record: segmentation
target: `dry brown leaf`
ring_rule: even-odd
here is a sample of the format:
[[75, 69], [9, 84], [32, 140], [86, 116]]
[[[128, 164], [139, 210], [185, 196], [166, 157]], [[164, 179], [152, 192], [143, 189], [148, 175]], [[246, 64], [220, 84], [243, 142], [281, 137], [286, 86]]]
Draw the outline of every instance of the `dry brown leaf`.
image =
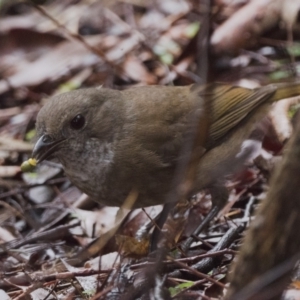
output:
[[0, 299], [5, 300], [10, 300], [11, 298], [4, 290], [0, 289]]
[[292, 28], [294, 24], [295, 24], [297, 20], [297, 16], [300, 9], [300, 0], [283, 0], [282, 3], [281, 16], [282, 20], [286, 23], [288, 28]]
[[[47, 81], [55, 81], [75, 70], [84, 68], [95, 65], [97, 63], [101, 62], [101, 58], [93, 53], [82, 44], [76, 41], [65, 41], [56, 46], [51, 52], [49, 52], [30, 64], [19, 68], [16, 73], [4, 80], [0, 80], [0, 94], [5, 92], [11, 88], [18, 88], [24, 86], [35, 86]], [[134, 35], [119, 42], [119, 39], [110, 39], [116, 43], [113, 48], [106, 53], [106, 59], [111, 62], [119, 63], [118, 61], [123, 59], [127, 53], [131, 51], [138, 45], [139, 41], [136, 35]], [[86, 42], [93, 47], [102, 47], [102, 44], [105, 40], [103, 35], [98, 35], [86, 38]]]
[[110, 62], [114, 62], [124, 58], [124, 56], [135, 48], [140, 42], [140, 37], [137, 35], [133, 34], [133, 35], [125, 39], [118, 42], [116, 46], [106, 53], [106, 57]]
[[133, 80], [139, 82], [141, 82], [149, 84], [154, 84], [156, 81], [156, 77], [149, 72], [141, 61], [136, 57], [132, 55], [131, 55], [125, 59], [123, 66], [123, 68], [128, 76]]
[[300, 290], [300, 282], [298, 277], [298, 280], [294, 280], [291, 284], [291, 286], [299, 290]]
[[0, 150], [5, 151], [11, 151], [28, 152], [32, 151], [33, 147], [32, 145], [23, 141], [19, 140], [13, 139], [7, 136], [1, 136], [0, 139]]
[[86, 262], [84, 266], [86, 268], [90, 268], [95, 270], [99, 270], [99, 266], [101, 270], [106, 270], [111, 269], [119, 265], [120, 261], [120, 256], [118, 252], [112, 252], [101, 256], [98, 256]]
[[[12, 87], [16, 88], [24, 86], [36, 86], [48, 80], [57, 80], [73, 71], [71, 70], [87, 67], [93, 65], [98, 62], [101, 61], [99, 57], [92, 53], [80, 43], [72, 41], [66, 41], [61, 43], [52, 50], [30, 64], [30, 66], [20, 67], [16, 73], [5, 80], [0, 80], [0, 94], [5, 92]], [[87, 40], [90, 44], [96, 46], [104, 39], [100, 36], [95, 36]]]
[[281, 0], [254, 0], [249, 2], [235, 13], [226, 21], [219, 26], [214, 32], [211, 38], [211, 44], [215, 53], [236, 53], [239, 49], [252, 45], [261, 34], [275, 25], [279, 21], [281, 10]]
[[21, 108], [19, 107], [13, 107], [11, 108], [1, 109], [0, 112], [0, 122], [2, 122], [6, 121], [12, 117], [16, 115], [21, 113]]
[[21, 172], [21, 170], [20, 166], [0, 166], [0, 178], [10, 178], [16, 176], [17, 173]]
[[117, 245], [118, 245], [120, 249], [120, 253], [124, 256], [129, 257], [142, 257], [146, 255], [147, 255], [149, 248], [150, 243], [149, 239], [144, 239], [146, 238], [140, 239], [140, 240], [133, 237], [126, 236], [122, 235], [116, 235], [115, 237]]
[[1, 243], [4, 242], [8, 242], [13, 240], [16, 239], [16, 235], [15, 237], [11, 232], [6, 229], [2, 227], [0, 227], [0, 237]]
[[32, 29], [39, 23], [43, 21], [43, 17], [38, 13], [37, 12], [33, 12], [31, 13], [18, 15], [16, 16], [1, 17], [0, 20], [0, 32], [2, 33], [6, 33], [12, 30], [17, 28], [20, 29]]
[[175, 246], [182, 234], [185, 228], [188, 218], [190, 205], [192, 204], [188, 201], [184, 201], [182, 200], [177, 203], [172, 212], [169, 216], [164, 225], [162, 230], [163, 234], [163, 240], [159, 242], [164, 244], [163, 245], [168, 247], [170, 249]]
[[294, 98], [287, 99], [283, 101], [278, 102], [273, 105], [272, 109], [269, 114], [270, 118], [271, 121], [274, 128], [279, 141], [282, 143], [286, 141], [286, 140], [290, 138], [292, 131], [292, 125], [288, 116], [288, 112], [291, 106], [295, 104], [300, 103], [300, 97], [292, 97]]
[[80, 209], [74, 209], [77, 216], [82, 222], [81, 225], [83, 228], [85, 232], [89, 237], [98, 236], [102, 235], [103, 234], [113, 228], [115, 224], [115, 220], [117, 213], [119, 209], [115, 207], [105, 207], [98, 211], [88, 211]]
[[[94, 294], [96, 291], [98, 282], [97, 275], [92, 275], [90, 276], [77, 276], [75, 277], [85, 292], [90, 294]], [[68, 264], [65, 260], [61, 260], [64, 265], [69, 272], [78, 272], [82, 271], [82, 268], [77, 268]]]
[[167, 14], [174, 15], [188, 13], [188, 12], [191, 8], [191, 6], [189, 2], [185, 0], [163, 0], [165, 1], [161, 1], [157, 2], [157, 4], [163, 12]]
[[289, 289], [284, 293], [284, 297], [281, 299], [286, 300], [300, 300], [300, 295], [299, 286], [298, 289]]

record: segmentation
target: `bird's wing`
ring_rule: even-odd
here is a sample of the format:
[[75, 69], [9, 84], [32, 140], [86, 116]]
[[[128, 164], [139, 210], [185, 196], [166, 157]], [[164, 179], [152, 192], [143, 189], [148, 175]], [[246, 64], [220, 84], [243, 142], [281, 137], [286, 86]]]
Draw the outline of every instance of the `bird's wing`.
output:
[[222, 84], [209, 84], [198, 88], [198, 95], [210, 103], [211, 117], [211, 123], [209, 131], [209, 140], [208, 144], [215, 144], [227, 134], [231, 129], [235, 127], [252, 111], [273, 96], [276, 91], [276, 86], [271, 85], [256, 89], [248, 89], [240, 87], [234, 87], [230, 85]]

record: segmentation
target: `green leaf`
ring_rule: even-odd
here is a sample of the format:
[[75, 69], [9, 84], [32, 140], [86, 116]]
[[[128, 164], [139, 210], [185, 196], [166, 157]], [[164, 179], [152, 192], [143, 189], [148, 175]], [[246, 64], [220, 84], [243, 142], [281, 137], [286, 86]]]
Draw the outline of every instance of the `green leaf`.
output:
[[300, 56], [300, 43], [293, 43], [292, 45], [287, 47], [287, 50], [289, 54], [295, 57], [296, 57]]
[[269, 78], [273, 81], [284, 79], [285, 79], [291, 76], [291, 72], [286, 70], [277, 70], [279, 71], [272, 72], [269, 76]]
[[27, 172], [29, 178], [30, 178], [34, 179], [38, 177], [37, 173], [35, 172]]
[[28, 131], [25, 136], [25, 140], [27, 141], [31, 141], [35, 136], [36, 135], [36, 131], [37, 130], [33, 129], [29, 131]]
[[168, 65], [172, 64], [174, 59], [174, 54], [175, 56], [179, 54], [181, 50], [179, 44], [174, 41], [168, 38], [161, 38], [158, 43], [154, 46], [153, 50], [156, 55], [159, 56], [160, 60], [164, 63]]
[[79, 88], [80, 86], [79, 84], [71, 80], [65, 83], [60, 85], [58, 89], [59, 93], [62, 93], [71, 91]]
[[169, 291], [172, 297], [179, 293], [180, 292], [188, 288], [189, 288], [194, 285], [194, 282], [190, 281], [189, 282], [185, 282], [177, 285], [178, 286], [172, 287], [171, 288], [170, 286]]
[[168, 53], [166, 53], [160, 56], [160, 60], [165, 64], [170, 65], [172, 64], [174, 58], [172, 54]]
[[82, 292], [82, 294], [90, 297], [91, 296], [95, 295], [96, 291], [97, 290], [92, 289], [94, 290], [86, 290]]
[[200, 28], [200, 22], [195, 22], [190, 24], [189, 24], [185, 30], [185, 33], [188, 38], [192, 38], [196, 35]]
[[291, 120], [293, 118], [295, 114], [300, 108], [300, 104], [294, 104], [296, 105], [292, 105], [289, 110], [288, 112], [288, 116]]

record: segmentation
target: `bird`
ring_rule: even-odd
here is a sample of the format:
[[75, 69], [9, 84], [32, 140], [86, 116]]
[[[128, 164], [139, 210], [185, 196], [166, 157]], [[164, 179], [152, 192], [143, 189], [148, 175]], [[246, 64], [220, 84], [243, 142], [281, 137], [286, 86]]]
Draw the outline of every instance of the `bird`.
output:
[[[247, 158], [251, 150], [245, 142], [250, 137], [257, 123], [264, 118], [273, 102], [300, 94], [300, 83], [292, 82], [266, 85], [255, 89], [250, 89], [221, 83], [195, 84], [188, 86], [148, 86], [134, 87], [123, 90], [117, 90], [106, 88], [84, 88], [57, 95], [48, 100], [38, 113], [36, 123], [37, 141], [33, 149], [32, 158], [35, 164], [54, 157], [62, 164], [66, 175], [73, 184], [95, 201], [103, 205], [120, 207], [133, 188], [139, 192], [133, 208], [138, 208], [161, 204], [173, 200], [168, 197], [182, 154], [182, 149], [191, 126], [191, 120], [197, 111], [202, 110], [201, 117], [209, 120], [209, 127], [200, 161], [196, 167], [196, 173], [189, 197], [204, 189], [210, 190], [212, 200], [219, 208], [225, 205], [228, 195], [224, 186], [224, 178], [235, 171]], [[205, 103], [209, 105], [209, 110], [203, 109]]]

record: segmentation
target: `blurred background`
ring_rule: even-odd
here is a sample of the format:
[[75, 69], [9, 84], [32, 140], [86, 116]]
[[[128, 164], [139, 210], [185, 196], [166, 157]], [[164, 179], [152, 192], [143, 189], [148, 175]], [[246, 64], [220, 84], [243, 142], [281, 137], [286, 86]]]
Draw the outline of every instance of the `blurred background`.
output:
[[[8, 281], [0, 279], [0, 295], [16, 297], [22, 292], [20, 286], [29, 286], [33, 283], [22, 273], [20, 263], [31, 274], [46, 268], [54, 259], [69, 257], [87, 245], [97, 236], [106, 232], [113, 226], [117, 208], [101, 208], [97, 203], [91, 203], [64, 177], [62, 168], [58, 164], [49, 162], [42, 165], [33, 172], [24, 174], [20, 170], [20, 164], [30, 157], [35, 135], [34, 125], [37, 113], [50, 96], [82, 87], [102, 86], [119, 89], [143, 85], [187, 85], [197, 82], [224, 82], [251, 88], [274, 82], [295, 80], [299, 75], [300, 47], [299, 0], [162, 0], [52, 0], [42, 1], [0, 0], [0, 240], [3, 248], [0, 260], [0, 269], [17, 272]], [[264, 195], [265, 186], [276, 162], [281, 159], [282, 149], [292, 130], [290, 119], [298, 107], [299, 99], [292, 99], [289, 103], [275, 105], [270, 116], [270, 123], [261, 154], [254, 164], [227, 185], [231, 190], [231, 203], [210, 229], [210, 242], [214, 246], [230, 226], [230, 221], [247, 223], [253, 210]], [[191, 233], [195, 221], [201, 219], [200, 214], [209, 212], [210, 206], [209, 197], [204, 194], [198, 196], [196, 205], [186, 214], [182, 213], [183, 223], [172, 224], [165, 230], [177, 230], [182, 239]], [[122, 228], [122, 235], [134, 236], [136, 232], [148, 219], [143, 211], [135, 210]], [[220, 263], [219, 281], [224, 280], [229, 260], [225, 257]], [[115, 241], [106, 247], [103, 256], [115, 253], [119, 246]], [[221, 294], [220, 286], [209, 283], [208, 296]], [[106, 259], [108, 270], [120, 258], [116, 255]], [[145, 209], [153, 218], [162, 207]], [[35, 299], [43, 299], [48, 292], [40, 288]], [[198, 251], [208, 250], [207, 243], [199, 243]], [[88, 292], [90, 287], [80, 282], [82, 291]], [[11, 253], [11, 249], [23, 249], [17, 256]], [[94, 290], [97, 280], [90, 279]], [[142, 249], [138, 256], [146, 255]], [[71, 295], [78, 295], [77, 291], [71, 291]], [[41, 238], [37, 233], [44, 233]]]

